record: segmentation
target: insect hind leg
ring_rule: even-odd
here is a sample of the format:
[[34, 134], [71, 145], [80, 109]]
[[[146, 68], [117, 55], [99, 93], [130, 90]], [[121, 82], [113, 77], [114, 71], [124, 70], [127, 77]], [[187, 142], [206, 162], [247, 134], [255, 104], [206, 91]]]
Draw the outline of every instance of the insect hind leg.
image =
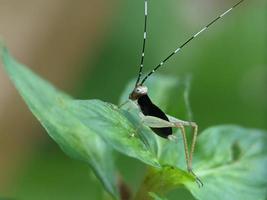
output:
[[[194, 152], [196, 142], [198, 130], [198, 127], [196, 123], [194, 122], [183, 121], [181, 120], [175, 119], [175, 122], [171, 122], [175, 125], [175, 127], [180, 129], [182, 134], [184, 146], [185, 155], [187, 167], [188, 172], [192, 174], [194, 176], [199, 187], [203, 187], [203, 183], [197, 175], [193, 172], [192, 167], [193, 154]], [[189, 153], [187, 140], [186, 135], [185, 126], [192, 127], [193, 131], [193, 137], [190, 150], [190, 155]]]
[[[170, 120], [171, 121], [167, 121], [153, 116], [145, 116], [142, 114], [140, 114], [141, 119], [144, 124], [150, 127], [158, 128], [167, 127], [171, 127], [178, 128], [181, 130], [184, 146], [185, 155], [187, 167], [188, 172], [192, 174], [196, 179], [196, 181], [199, 187], [202, 187], [203, 185], [202, 181], [196, 176], [192, 169], [192, 163], [194, 150], [197, 137], [198, 129], [197, 123], [193, 122], [184, 121], [171, 117], [167, 116]], [[190, 151], [190, 155], [189, 152], [188, 145], [186, 135], [185, 127], [192, 127], [193, 131], [193, 137], [191, 146]], [[168, 135], [168, 139], [174, 141], [176, 140], [176, 136], [172, 135]]]

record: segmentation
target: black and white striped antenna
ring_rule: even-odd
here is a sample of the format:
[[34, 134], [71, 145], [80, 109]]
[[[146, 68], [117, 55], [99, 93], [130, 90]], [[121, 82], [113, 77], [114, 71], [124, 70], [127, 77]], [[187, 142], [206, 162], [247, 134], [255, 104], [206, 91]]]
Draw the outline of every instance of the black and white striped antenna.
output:
[[[227, 14], [244, 1], [245, 0], [241, 0], [229, 9], [224, 12], [216, 18], [214, 19], [203, 28], [195, 34], [188, 39], [174, 51], [161, 62], [151, 71], [143, 78], [140, 84], [141, 86], [146, 81], [149, 76], [150, 76], [161, 67], [171, 58], [176, 54], [182, 50], [183, 48], [184, 47], [206, 30], [217, 21], [223, 17]], [[144, 50], [146, 38], [146, 32], [147, 8], [147, 0], [145, 0], [145, 25], [144, 40], [142, 57], [141, 61], [140, 70], [136, 84], [137, 85], [139, 84], [140, 78], [142, 74], [143, 62]]]
[[145, 7], [144, 8], [144, 15], [145, 17], [144, 22], [145, 20], [144, 27], [143, 43], [142, 48], [141, 59], [140, 64], [138, 76], [136, 83], [136, 87], [137, 86], [139, 82], [142, 75], [142, 72], [144, 64], [145, 49], [146, 45], [147, 31], [147, 25], [148, 9], [148, 4], [147, 0], [145, 0], [144, 3]]

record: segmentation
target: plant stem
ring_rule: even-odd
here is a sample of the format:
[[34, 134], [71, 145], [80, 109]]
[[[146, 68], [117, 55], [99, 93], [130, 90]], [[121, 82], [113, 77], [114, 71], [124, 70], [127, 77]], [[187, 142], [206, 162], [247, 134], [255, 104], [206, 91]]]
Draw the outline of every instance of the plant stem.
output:
[[120, 197], [121, 200], [130, 200], [132, 196], [132, 192], [130, 188], [127, 184], [122, 178], [119, 174], [118, 176], [118, 180], [117, 181]]

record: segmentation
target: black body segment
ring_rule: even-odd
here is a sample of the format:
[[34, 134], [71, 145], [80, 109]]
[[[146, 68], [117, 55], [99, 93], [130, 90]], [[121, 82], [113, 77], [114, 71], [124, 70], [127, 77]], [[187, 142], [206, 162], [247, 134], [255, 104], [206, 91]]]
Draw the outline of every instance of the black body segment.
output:
[[[153, 104], [148, 95], [144, 95], [140, 97], [139, 97], [137, 101], [143, 114], [147, 116], [153, 116], [164, 120], [169, 121], [168, 117], [166, 115], [160, 108]], [[171, 127], [167, 127], [165, 128], [151, 128], [156, 134], [164, 138], [168, 138], [169, 135], [172, 135], [172, 129]]]

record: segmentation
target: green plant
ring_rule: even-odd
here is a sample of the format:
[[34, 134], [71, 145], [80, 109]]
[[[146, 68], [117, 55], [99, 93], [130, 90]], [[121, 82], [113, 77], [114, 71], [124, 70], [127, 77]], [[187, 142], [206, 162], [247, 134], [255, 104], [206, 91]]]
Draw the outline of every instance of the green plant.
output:
[[[159, 199], [168, 192], [178, 187], [186, 187], [196, 199], [205, 200], [221, 200], [225, 199], [232, 200], [249, 200], [253, 199], [264, 200], [266, 196], [267, 180], [267, 172], [265, 168], [267, 164], [267, 135], [265, 131], [244, 128], [232, 125], [227, 125], [212, 127], [202, 132], [198, 139], [194, 159], [194, 170], [204, 183], [204, 188], [198, 188], [192, 176], [186, 172], [182, 143], [176, 144], [160, 138], [153, 133], [148, 127], [141, 126], [137, 108], [127, 109], [119, 109], [116, 105], [98, 100], [76, 100], [60, 91], [19, 63], [11, 56], [6, 48], [1, 46], [1, 55], [6, 71], [19, 92], [32, 112], [55, 141], [65, 153], [74, 158], [86, 162], [91, 167], [107, 192], [115, 199], [120, 199], [122, 179], [118, 185], [117, 177], [118, 171], [113, 155], [115, 150], [126, 156], [132, 157], [144, 163], [147, 167], [147, 172], [138, 192], [133, 195], [133, 199]], [[178, 102], [184, 116], [186, 112], [186, 104], [183, 100], [184, 82], [173, 77], [157, 76], [148, 81], [148, 86], [153, 84], [150, 94], [164, 110], [170, 110], [172, 115], [177, 114]], [[132, 84], [129, 84], [122, 96], [123, 100], [127, 99]], [[134, 132], [138, 137], [130, 137]], [[173, 99], [177, 99], [177, 103], [173, 103]]]

